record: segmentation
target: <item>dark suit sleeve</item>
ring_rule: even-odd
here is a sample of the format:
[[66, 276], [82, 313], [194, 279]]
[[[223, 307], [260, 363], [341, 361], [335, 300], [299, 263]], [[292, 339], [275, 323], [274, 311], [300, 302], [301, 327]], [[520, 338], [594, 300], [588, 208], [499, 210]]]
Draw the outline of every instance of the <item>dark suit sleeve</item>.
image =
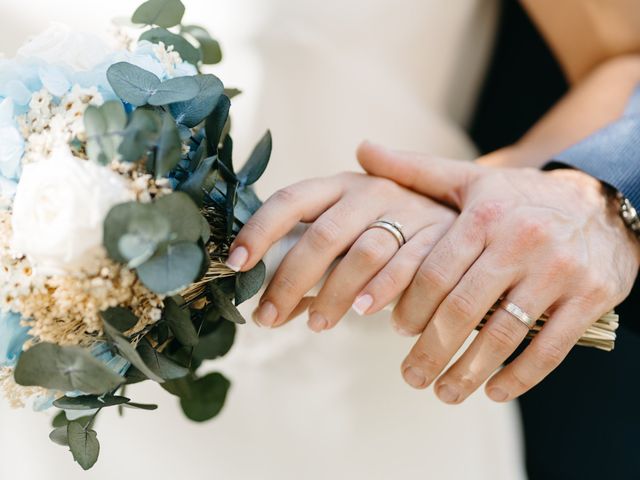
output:
[[568, 166], [581, 170], [610, 185], [627, 197], [636, 208], [640, 208], [640, 88], [638, 88], [632, 98], [626, 113], [621, 119], [607, 126], [579, 143], [555, 156], [554, 160], [545, 166], [546, 170]]

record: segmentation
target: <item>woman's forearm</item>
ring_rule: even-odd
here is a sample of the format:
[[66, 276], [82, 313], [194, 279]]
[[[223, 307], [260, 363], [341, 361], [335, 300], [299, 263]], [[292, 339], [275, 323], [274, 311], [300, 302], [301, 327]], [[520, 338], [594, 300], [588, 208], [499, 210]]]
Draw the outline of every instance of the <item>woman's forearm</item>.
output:
[[605, 62], [594, 70], [581, 81], [572, 87], [570, 91], [514, 145], [493, 152], [480, 158], [477, 162], [488, 165], [541, 167], [555, 155], [593, 133], [622, 115], [634, 89], [640, 85], [640, 54], [619, 56]]

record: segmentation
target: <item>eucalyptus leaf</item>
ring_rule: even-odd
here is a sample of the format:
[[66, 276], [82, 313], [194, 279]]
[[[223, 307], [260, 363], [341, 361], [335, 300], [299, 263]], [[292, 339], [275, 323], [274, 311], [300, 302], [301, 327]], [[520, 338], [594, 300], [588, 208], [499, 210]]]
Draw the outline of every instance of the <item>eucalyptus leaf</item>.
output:
[[107, 71], [107, 78], [115, 93], [123, 100], [135, 106], [142, 106], [146, 104], [151, 96], [155, 93], [161, 84], [161, 80], [154, 74], [128, 62], [119, 62], [109, 67]]
[[164, 380], [173, 380], [184, 377], [189, 374], [189, 370], [186, 368], [181, 366], [153, 348], [147, 341], [143, 340], [138, 347], [138, 351], [145, 364], [157, 375]]
[[160, 244], [168, 240], [171, 232], [171, 223], [168, 217], [152, 204], [145, 204], [133, 201], [114, 206], [109, 212], [104, 222], [103, 244], [110, 258], [120, 263], [127, 264], [134, 268], [151, 258]]
[[171, 329], [176, 338], [182, 345], [192, 347], [198, 344], [198, 335], [191, 319], [191, 315], [188, 307], [182, 309], [171, 297], [165, 299], [165, 307], [163, 314], [165, 320]]
[[161, 128], [162, 122], [158, 113], [153, 111], [142, 108], [139, 108], [134, 111], [128, 124], [124, 132], [124, 137], [119, 147], [119, 151], [124, 161], [133, 162], [140, 160], [143, 156], [149, 152], [150, 148], [155, 142], [160, 132]]
[[239, 305], [251, 298], [259, 292], [263, 285], [266, 277], [266, 266], [261, 260], [255, 267], [248, 271], [237, 274], [235, 278], [235, 295], [236, 305]]
[[191, 100], [197, 96], [200, 90], [199, 82], [194, 77], [187, 76], [169, 79], [164, 81], [148, 99], [148, 105], [161, 106], [179, 102], [185, 102]]
[[129, 402], [129, 403], [122, 405], [126, 408], [136, 409], [143, 410], [151, 411], [156, 410], [158, 409], [158, 405], [152, 404], [144, 404], [132, 402]]
[[131, 400], [122, 396], [114, 396], [110, 395], [98, 396], [93, 395], [91, 396], [85, 396], [71, 397], [65, 396], [58, 399], [53, 402], [53, 405], [60, 409], [69, 410], [91, 410], [119, 405], [127, 403]]
[[243, 93], [242, 92], [242, 91], [236, 88], [225, 88], [224, 93], [229, 99], [232, 99], [237, 96]]
[[256, 194], [252, 187], [239, 187], [237, 194], [237, 201], [234, 213], [237, 220], [244, 224], [250, 219], [261, 206], [262, 202]]
[[218, 149], [221, 139], [224, 127], [229, 117], [229, 112], [231, 104], [229, 98], [225, 95], [221, 95], [216, 106], [209, 116], [206, 118], [205, 128], [209, 155], [215, 155], [218, 153]]
[[112, 161], [117, 156], [120, 145], [122, 141], [122, 134], [127, 122], [126, 114], [123, 106], [121, 102], [116, 100], [108, 102], [98, 107], [91, 105], [86, 109], [83, 117], [87, 138], [87, 151], [89, 158], [101, 164], [106, 164]]
[[245, 324], [246, 322], [244, 318], [227, 294], [223, 292], [221, 288], [214, 283], [210, 283], [209, 288], [213, 303], [223, 318], [237, 324]]
[[162, 383], [163, 379], [159, 376], [151, 369], [146, 364], [134, 346], [113, 326], [105, 320], [104, 325], [105, 335], [111, 340], [118, 350], [119, 354], [137, 368], [138, 371], [148, 378], [158, 383]]
[[177, 243], [184, 242], [195, 243], [200, 239], [202, 230], [202, 214], [190, 197], [186, 194], [182, 192], [175, 192], [161, 197], [154, 202], [153, 207], [166, 218], [170, 220], [170, 227], [172, 238], [172, 243]]
[[211, 373], [204, 377], [191, 382], [189, 386], [189, 391], [190, 395], [187, 397], [181, 397], [181, 406], [186, 416], [190, 419], [197, 422], [203, 422], [209, 420], [219, 414], [224, 405], [228, 391], [230, 387], [230, 382], [222, 375], [218, 373]]
[[267, 168], [270, 158], [272, 150], [272, 139], [271, 132], [267, 130], [267, 132], [255, 148], [246, 164], [242, 168], [238, 175], [238, 178], [243, 185], [251, 185], [259, 179]]
[[125, 332], [136, 326], [139, 320], [136, 316], [130, 309], [122, 307], [112, 307], [100, 313], [101, 317], [120, 332]]
[[168, 46], [173, 46], [175, 51], [178, 52], [183, 60], [193, 65], [197, 65], [201, 60], [201, 53], [199, 49], [194, 46], [182, 36], [171, 32], [163, 28], [158, 27], [145, 32], [140, 36], [140, 40], [145, 40], [157, 44], [161, 42]]
[[99, 456], [100, 446], [97, 437], [97, 433], [93, 430], [81, 424], [80, 422], [75, 421], [69, 423], [67, 427], [67, 433], [69, 446], [75, 460], [84, 470], [88, 470], [94, 466], [97, 461]]
[[199, 75], [195, 77], [191, 77], [199, 84], [199, 93], [192, 99], [185, 102], [174, 103], [169, 105], [169, 109], [178, 124], [192, 128], [203, 122], [214, 109], [218, 103], [220, 98], [224, 91], [224, 85], [218, 78], [210, 74], [205, 75]]
[[172, 117], [168, 114], [163, 117], [162, 127], [157, 148], [157, 152], [155, 162], [155, 172], [156, 178], [162, 178], [171, 172], [180, 161], [182, 153], [182, 145], [180, 135], [177, 127]]
[[202, 60], [204, 64], [216, 64], [222, 61], [222, 52], [219, 44], [216, 40], [212, 38], [208, 31], [202, 27], [194, 25], [191, 25], [182, 27], [182, 31], [194, 37], [199, 44], [202, 55]]
[[184, 4], [179, 0], [149, 0], [138, 7], [132, 18], [132, 22], [137, 24], [156, 25], [167, 28], [175, 26], [181, 23], [185, 10]]
[[188, 194], [192, 201], [198, 205], [202, 205], [205, 194], [204, 187], [205, 182], [211, 173], [212, 172], [212, 168], [218, 157], [208, 157], [202, 161], [193, 174], [191, 174], [187, 180], [178, 186], [179, 190]]
[[50, 432], [49, 436], [50, 440], [58, 445], [63, 446], [68, 446], [67, 423], [64, 424], [64, 425], [57, 427], [52, 431]]
[[92, 356], [89, 351], [80, 347], [65, 347], [49, 343], [38, 343], [21, 354], [14, 373], [15, 380], [19, 385], [28, 386], [39, 386], [53, 390], [65, 391], [74, 391], [78, 390], [88, 394], [104, 394], [114, 389], [125, 382], [124, 378], [114, 372], [101, 362]]
[[150, 290], [160, 295], [172, 294], [185, 288], [197, 279], [204, 256], [200, 247], [192, 243], [181, 243], [169, 246], [136, 269], [140, 279]]
[[216, 359], [225, 355], [229, 352], [234, 342], [236, 330], [236, 324], [223, 320], [219, 322], [214, 331], [204, 336], [200, 337], [199, 341], [192, 354], [200, 360], [211, 360]]
[[65, 412], [61, 411], [53, 418], [52, 423], [52, 427], [56, 428], [64, 426], [65, 428], [68, 423]]

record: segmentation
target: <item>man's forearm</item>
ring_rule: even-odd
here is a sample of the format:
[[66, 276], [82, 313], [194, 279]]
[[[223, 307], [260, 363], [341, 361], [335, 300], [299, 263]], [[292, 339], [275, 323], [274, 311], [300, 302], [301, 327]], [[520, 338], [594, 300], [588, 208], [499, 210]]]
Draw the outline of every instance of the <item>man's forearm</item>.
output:
[[577, 84], [539, 121], [515, 144], [481, 157], [478, 162], [487, 165], [541, 167], [556, 155], [610, 123], [621, 117], [635, 88], [640, 87], [640, 55], [626, 55], [609, 60], [597, 68], [581, 82]]

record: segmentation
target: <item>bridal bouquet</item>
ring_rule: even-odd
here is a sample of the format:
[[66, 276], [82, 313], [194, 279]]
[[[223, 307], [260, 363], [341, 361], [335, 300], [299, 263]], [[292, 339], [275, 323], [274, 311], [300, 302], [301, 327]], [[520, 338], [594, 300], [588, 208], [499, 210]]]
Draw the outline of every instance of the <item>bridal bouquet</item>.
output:
[[201, 66], [221, 61], [219, 45], [203, 27], [181, 24], [185, 9], [180, 0], [149, 0], [137, 9], [131, 21], [144, 30], [136, 41], [121, 29], [118, 48], [109, 49], [99, 40], [56, 25], [21, 48], [15, 59], [0, 59], [0, 389], [14, 407], [32, 406], [38, 410], [58, 408], [50, 440], [69, 447], [80, 467], [90, 469], [98, 459], [99, 445], [94, 427], [98, 413], [106, 408], [154, 410], [157, 406], [137, 403], [126, 396], [126, 386], [150, 379], [178, 398], [185, 415], [196, 422], [214, 418], [223, 406], [230, 382], [219, 373], [198, 376], [200, 363], [226, 355], [234, 340], [235, 324], [245, 322], [235, 307], [258, 292], [266, 275], [263, 263], [249, 273], [237, 274], [223, 265], [232, 237], [260, 204], [251, 187], [265, 170], [271, 151], [271, 137], [267, 132], [243, 168], [236, 173], [232, 161], [233, 143], [229, 133], [230, 98], [239, 92], [226, 89], [214, 75], [200, 73]]

